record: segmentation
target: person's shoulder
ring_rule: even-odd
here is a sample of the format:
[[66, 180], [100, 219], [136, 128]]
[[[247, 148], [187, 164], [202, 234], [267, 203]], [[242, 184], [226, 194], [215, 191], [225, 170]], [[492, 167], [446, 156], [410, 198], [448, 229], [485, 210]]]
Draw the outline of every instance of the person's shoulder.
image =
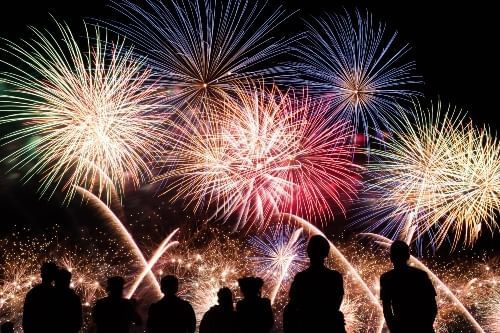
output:
[[271, 302], [269, 298], [266, 298], [264, 297], [260, 299], [261, 304], [263, 304], [265, 306], [271, 306]]
[[395, 273], [394, 269], [392, 269], [390, 270], [385, 272], [381, 275], [380, 279], [381, 281], [385, 281], [393, 278]]
[[420, 269], [413, 266], [408, 266], [408, 268], [407, 268], [409, 273], [419, 277], [422, 278], [428, 278], [428, 276], [426, 272]]
[[335, 278], [342, 278], [342, 274], [339, 272], [333, 269], [327, 268], [326, 269], [326, 273]]

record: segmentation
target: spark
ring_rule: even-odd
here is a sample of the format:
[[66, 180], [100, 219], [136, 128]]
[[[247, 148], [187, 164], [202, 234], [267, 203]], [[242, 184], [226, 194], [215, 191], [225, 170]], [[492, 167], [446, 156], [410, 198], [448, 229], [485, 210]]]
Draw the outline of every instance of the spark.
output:
[[145, 270], [149, 265], [143, 253], [126, 227], [104, 202], [91, 192], [81, 187], [77, 186], [75, 191], [79, 194], [98, 210], [105, 220], [113, 229], [118, 237], [124, 242], [143, 268], [152, 287], [157, 297], [161, 297], [162, 294], [160, 286], [154, 275], [149, 269]]
[[407, 44], [400, 47], [396, 46], [397, 33], [388, 34], [384, 24], [375, 22], [370, 14], [356, 11], [354, 16], [348, 13], [341, 15], [328, 15], [307, 23], [308, 33], [304, 43], [298, 47], [297, 56], [302, 62], [298, 64], [298, 70], [304, 74], [311, 92], [330, 101], [334, 113], [332, 116], [352, 120], [355, 131], [361, 127], [366, 135], [371, 125], [380, 134], [382, 129], [391, 129], [392, 117], [397, 117], [403, 110], [397, 106], [402, 102], [407, 101], [417, 94], [411, 87], [420, 82], [414, 73], [415, 65], [413, 61], [407, 62], [405, 56], [411, 48]]
[[227, 221], [234, 217], [236, 229], [255, 224], [259, 227], [264, 227], [272, 216], [281, 211], [298, 212], [316, 221], [324, 222], [333, 219], [334, 207], [345, 213], [344, 204], [354, 197], [359, 180], [357, 171], [361, 168], [353, 163], [354, 148], [350, 142], [350, 125], [343, 121], [329, 125], [325, 120], [326, 109], [322, 103], [315, 103], [307, 98], [300, 100], [293, 95], [280, 92], [277, 88], [255, 91], [250, 94], [240, 90], [237, 98], [225, 100], [223, 109], [213, 113], [209, 121], [186, 118], [183, 122], [173, 121], [170, 141], [176, 149], [166, 151], [162, 160], [166, 170], [157, 180], [166, 180], [165, 193], [174, 192], [173, 200], [184, 199], [196, 210], [214, 208], [213, 217]]
[[148, 163], [152, 161], [162, 136], [161, 124], [163, 119], [153, 112], [158, 107], [156, 86], [145, 83], [151, 74], [145, 67], [145, 61], [132, 56], [132, 51], [124, 48], [123, 41], [112, 42], [96, 27], [94, 36], [86, 32], [86, 49], [80, 48], [67, 25], [56, 22], [60, 34], [54, 34], [32, 28], [35, 38], [16, 44], [9, 42], [6, 51], [20, 62], [19, 66], [6, 63], [13, 71], [3, 74], [2, 81], [11, 87], [7, 95], [2, 95], [0, 101], [4, 106], [0, 124], [19, 124], [23, 127], [1, 136], [2, 143], [19, 142], [23, 145], [3, 159], [12, 163], [11, 170], [26, 167], [24, 180], [28, 181], [36, 175], [40, 176], [40, 192], [51, 197], [56, 190], [67, 190], [66, 201], [74, 196], [75, 185], [97, 192], [99, 196], [109, 195], [107, 189], [113, 185], [122, 197], [126, 180], [130, 179], [135, 187], [151, 177]]
[[284, 227], [275, 229], [270, 236], [269, 233], [262, 238], [257, 236], [251, 237], [250, 243], [257, 256], [251, 258], [255, 265], [257, 274], [267, 281], [268, 280], [274, 281], [274, 287], [271, 292], [270, 297], [271, 303], [273, 304], [282, 286], [283, 282], [294, 276], [299, 271], [306, 266], [307, 260], [305, 254], [305, 240], [302, 236], [302, 227], [295, 230], [288, 230]]
[[497, 230], [496, 215], [500, 209], [500, 147], [496, 139], [486, 130], [480, 130], [463, 120], [463, 115], [450, 108], [446, 114], [441, 117], [441, 104], [438, 102], [437, 108], [423, 109], [416, 103], [415, 119], [402, 116], [399, 131], [383, 143], [384, 149], [370, 151], [374, 161], [368, 165], [368, 177], [366, 189], [367, 206], [360, 214], [361, 221], [369, 225], [368, 231], [382, 230], [383, 234], [395, 238], [407, 238], [413, 234], [418, 238], [428, 236], [433, 245], [440, 246], [450, 234], [454, 234], [453, 247], [462, 239], [466, 245], [473, 245], [482, 230]]
[[113, 8], [128, 18], [129, 23], [111, 22], [112, 26], [136, 45], [138, 53], [148, 56], [148, 62], [166, 93], [167, 100], [177, 104], [197, 106], [212, 99], [216, 100], [229, 94], [238, 86], [252, 84], [248, 81], [280, 73], [280, 67], [266, 68], [267, 64], [285, 52], [289, 41], [283, 38], [276, 38], [271, 35], [287, 17], [283, 8], [270, 9], [259, 1], [181, 0], [170, 1], [168, 6], [160, 1], [147, 0], [147, 6], [141, 7], [127, 0], [113, 3]]

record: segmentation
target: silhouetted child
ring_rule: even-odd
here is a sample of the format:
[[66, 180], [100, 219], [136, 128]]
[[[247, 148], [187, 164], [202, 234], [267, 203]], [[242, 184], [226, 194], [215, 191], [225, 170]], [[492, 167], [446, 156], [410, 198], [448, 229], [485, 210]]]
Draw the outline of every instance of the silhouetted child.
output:
[[108, 279], [107, 284], [107, 288], [108, 296], [97, 301], [92, 311], [92, 316], [97, 329], [97, 333], [128, 333], [132, 324], [141, 325], [141, 319], [135, 308], [135, 303], [131, 300], [123, 298], [124, 280], [122, 277], [116, 276]]
[[330, 250], [330, 246], [327, 240], [321, 236], [317, 235], [310, 238], [308, 243], [307, 252], [310, 259], [310, 266], [305, 270], [297, 274], [292, 283], [289, 293], [289, 302], [284, 311], [283, 324], [285, 333], [321, 332], [338, 333], [345, 333], [343, 314], [340, 309], [344, 293], [342, 276], [339, 272], [330, 269], [325, 266], [324, 262], [328, 255]]
[[70, 288], [72, 274], [68, 270], [60, 268], [58, 271], [55, 278], [55, 287], [54, 310], [56, 321], [56, 327], [53, 332], [60, 333], [76, 333], [82, 328], [82, 309], [80, 297]]
[[23, 311], [23, 322], [22, 320], [23, 331], [26, 333], [52, 332], [54, 328], [53, 301], [54, 295], [54, 289], [53, 284], [58, 267], [54, 263], [46, 262], [41, 267], [41, 283], [32, 288], [27, 294], [25, 299]]
[[11, 322], [6, 322], [1, 325], [1, 329], [0, 332], [3, 333], [14, 333], [14, 324]]
[[266, 298], [261, 298], [261, 290], [263, 286], [263, 281], [261, 278], [253, 277], [245, 277], [238, 280], [239, 286], [244, 298], [238, 302], [236, 307], [237, 329], [237, 333], [268, 333], [273, 327], [274, 323], [274, 319], [270, 300]]
[[194, 311], [191, 305], [186, 301], [178, 297], [177, 295], [179, 284], [178, 279], [172, 275], [167, 275], [161, 279], [161, 289], [165, 297], [150, 306], [147, 323], [147, 333], [194, 333], [196, 328], [196, 319]]
[[236, 330], [236, 315], [233, 304], [233, 295], [230, 289], [225, 287], [220, 289], [217, 294], [218, 300], [218, 305], [212, 306], [205, 314], [200, 324], [199, 333], [234, 333]]
[[392, 333], [434, 333], [433, 324], [437, 314], [436, 293], [431, 281], [425, 272], [408, 265], [410, 254], [409, 246], [404, 241], [394, 241], [390, 249], [390, 258], [395, 268], [383, 274], [380, 279], [380, 295], [382, 300], [384, 316], [388, 327]]

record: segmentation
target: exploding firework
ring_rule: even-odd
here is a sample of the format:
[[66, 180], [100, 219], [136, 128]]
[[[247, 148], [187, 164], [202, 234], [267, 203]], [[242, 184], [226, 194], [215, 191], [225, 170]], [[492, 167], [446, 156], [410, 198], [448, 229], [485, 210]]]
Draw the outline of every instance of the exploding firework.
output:
[[453, 233], [453, 247], [461, 240], [467, 245], [473, 245], [482, 229], [494, 230], [498, 227], [496, 216], [500, 208], [500, 148], [496, 139], [487, 130], [479, 130], [463, 120], [459, 113], [450, 110], [442, 117], [439, 103], [437, 108], [426, 110], [418, 109], [414, 120], [403, 116], [401, 123], [401, 129], [384, 143], [384, 149], [372, 150], [373, 162], [368, 166], [369, 176], [366, 187], [367, 208], [361, 211], [361, 220], [368, 221], [370, 230], [380, 230], [384, 235], [412, 240], [413, 235], [420, 237], [426, 236], [438, 247]]
[[270, 295], [271, 303], [273, 303], [280, 289], [286, 285], [283, 284], [295, 276], [295, 274], [305, 267], [308, 261], [305, 252], [306, 243], [301, 228], [295, 230], [285, 227], [274, 229], [271, 234], [266, 234], [263, 238], [255, 236], [250, 239], [250, 243], [256, 256], [251, 258], [255, 267], [254, 271], [266, 281], [273, 281], [274, 285]]
[[[181, 242], [179, 246], [170, 257], [160, 261], [157, 271], [158, 275], [174, 274], [180, 279], [180, 295], [190, 301], [195, 311], [198, 322], [210, 307], [217, 304], [217, 291], [223, 287], [228, 287], [237, 295], [238, 286], [237, 279], [248, 274], [249, 264], [246, 259], [249, 255], [249, 251], [244, 249], [239, 241], [228, 237], [214, 230], [209, 230], [211, 237], [207, 238], [205, 233], [195, 234], [191, 240], [185, 242]], [[206, 244], [195, 244], [201, 242]]]
[[236, 86], [249, 84], [248, 80], [278, 73], [280, 68], [266, 68], [270, 60], [283, 53], [288, 42], [283, 39], [272, 38], [271, 33], [286, 17], [283, 9], [270, 10], [259, 1], [175, 0], [166, 5], [160, 1], [147, 0], [147, 8], [143, 8], [130, 1], [114, 2], [114, 8], [129, 19], [128, 23], [113, 22], [112, 26], [129, 38], [136, 45], [140, 54], [146, 54], [157, 78], [161, 83], [167, 98], [175, 104], [183, 104], [188, 103], [198, 105], [207, 99], [226, 97]]
[[414, 63], [403, 60], [410, 49], [408, 45], [399, 48], [395, 45], [397, 33], [387, 34], [385, 24], [375, 23], [369, 12], [365, 16], [357, 10], [354, 15], [330, 15], [307, 24], [309, 29], [308, 37], [303, 45], [298, 48], [297, 56], [303, 62], [298, 65], [298, 70], [304, 74], [311, 92], [330, 101], [336, 116], [353, 121], [355, 131], [361, 127], [367, 135], [370, 125], [378, 132], [385, 128], [390, 129], [391, 119], [403, 110], [396, 106], [402, 101], [406, 101], [416, 94], [411, 87], [419, 81], [414, 75]]
[[176, 193], [173, 199], [185, 199], [197, 210], [211, 205], [214, 209], [213, 217], [221, 218], [225, 221], [234, 216], [237, 228], [256, 223], [259, 227], [265, 226], [273, 215], [283, 212], [294, 212], [315, 220], [326, 221], [333, 218], [333, 205], [343, 211], [345, 202], [350, 200], [355, 194], [359, 178], [357, 172], [359, 168], [353, 162], [354, 147], [350, 143], [351, 126], [343, 121], [329, 125], [325, 119], [327, 109], [322, 103], [313, 103], [310, 99], [298, 100], [291, 94], [285, 94], [274, 88], [270, 90], [261, 90], [250, 93], [239, 91], [237, 99], [226, 99], [208, 121], [185, 118], [183, 122], [174, 122], [170, 140], [175, 145], [175, 149], [165, 151], [162, 161], [167, 171], [157, 179], [168, 179], [166, 192]]
[[125, 49], [122, 41], [113, 43], [96, 28], [93, 36], [86, 34], [87, 49], [81, 49], [67, 26], [57, 23], [59, 34], [53, 34], [33, 28], [34, 39], [18, 45], [10, 43], [7, 52], [21, 62], [22, 66], [9, 65], [14, 71], [3, 75], [3, 81], [11, 87], [10, 94], [1, 98], [4, 115], [0, 119], [0, 124], [10, 123], [21, 124], [21, 128], [2, 136], [3, 143], [18, 142], [24, 144], [4, 158], [12, 164], [11, 170], [26, 167], [24, 179], [28, 180], [39, 174], [41, 178], [40, 192], [51, 196], [56, 189], [67, 190], [67, 201], [75, 194], [75, 184], [90, 190], [96, 190], [99, 196], [106, 194], [110, 200], [108, 188], [112, 186], [122, 195], [127, 178], [136, 186], [150, 177], [148, 162], [152, 160], [162, 133], [160, 126], [162, 120], [152, 112], [157, 108], [155, 86], [146, 84], [150, 72], [144, 68], [144, 61], [132, 57], [132, 51]]

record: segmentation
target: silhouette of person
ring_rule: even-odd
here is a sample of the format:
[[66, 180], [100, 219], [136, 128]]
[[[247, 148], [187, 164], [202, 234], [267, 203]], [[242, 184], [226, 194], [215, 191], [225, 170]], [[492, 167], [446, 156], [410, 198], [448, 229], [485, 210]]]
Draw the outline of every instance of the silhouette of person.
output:
[[245, 277], [238, 280], [239, 286], [244, 298], [238, 302], [236, 306], [237, 332], [240, 333], [268, 333], [273, 327], [274, 323], [274, 319], [270, 300], [266, 298], [261, 298], [261, 290], [263, 286], [263, 281], [261, 278], [253, 277]]
[[177, 295], [179, 284], [177, 277], [170, 275], [166, 275], [161, 280], [161, 289], [164, 295], [162, 299], [157, 302], [152, 304], [149, 309], [147, 324], [147, 333], [162, 333], [166, 332], [173, 333], [194, 333], [196, 329], [196, 319], [194, 311], [190, 303], [178, 297]]
[[54, 309], [55, 317], [56, 319], [54, 332], [59, 333], [76, 333], [82, 328], [82, 309], [80, 297], [76, 294], [74, 290], [70, 288], [72, 274], [67, 270], [62, 268], [57, 271], [55, 279], [55, 286]]
[[391, 333], [430, 333], [434, 332], [433, 325], [437, 312], [437, 306], [435, 298], [436, 294], [435, 290], [427, 274], [423, 271], [408, 265], [410, 254], [409, 246], [404, 241], [394, 241], [390, 249], [390, 258], [395, 268], [383, 274], [380, 279], [380, 294], [383, 305], [384, 316], [388, 327]]
[[0, 332], [3, 333], [14, 333], [14, 324], [11, 322], [6, 322], [1, 325], [1, 329]]
[[297, 274], [292, 283], [289, 293], [289, 302], [284, 310], [283, 320], [284, 330], [285, 333], [321, 332], [342, 333], [346, 332], [344, 326], [344, 317], [340, 309], [344, 294], [343, 283], [343, 277], [339, 272], [330, 269], [325, 266], [324, 262], [328, 255], [330, 250], [330, 246], [327, 240], [323, 236], [315, 235], [309, 240], [307, 251], [310, 261], [310, 266], [305, 270]]
[[218, 305], [213, 306], [206, 312], [201, 321], [199, 331], [201, 333], [234, 333], [236, 330], [236, 315], [233, 304], [233, 295], [230, 289], [226, 287], [219, 289], [217, 294], [218, 300]]
[[57, 270], [57, 266], [51, 262], [44, 262], [41, 267], [41, 283], [32, 288], [27, 294], [24, 303], [22, 324], [24, 333], [29, 333], [52, 332], [54, 328], [53, 301], [54, 295], [54, 289], [53, 284]]
[[97, 329], [97, 333], [128, 333], [132, 324], [140, 325], [142, 321], [135, 308], [135, 301], [123, 298], [123, 291], [125, 282], [123, 278], [118, 276], [108, 278], [107, 283], [107, 288], [108, 296], [97, 301], [92, 311], [92, 317]]

